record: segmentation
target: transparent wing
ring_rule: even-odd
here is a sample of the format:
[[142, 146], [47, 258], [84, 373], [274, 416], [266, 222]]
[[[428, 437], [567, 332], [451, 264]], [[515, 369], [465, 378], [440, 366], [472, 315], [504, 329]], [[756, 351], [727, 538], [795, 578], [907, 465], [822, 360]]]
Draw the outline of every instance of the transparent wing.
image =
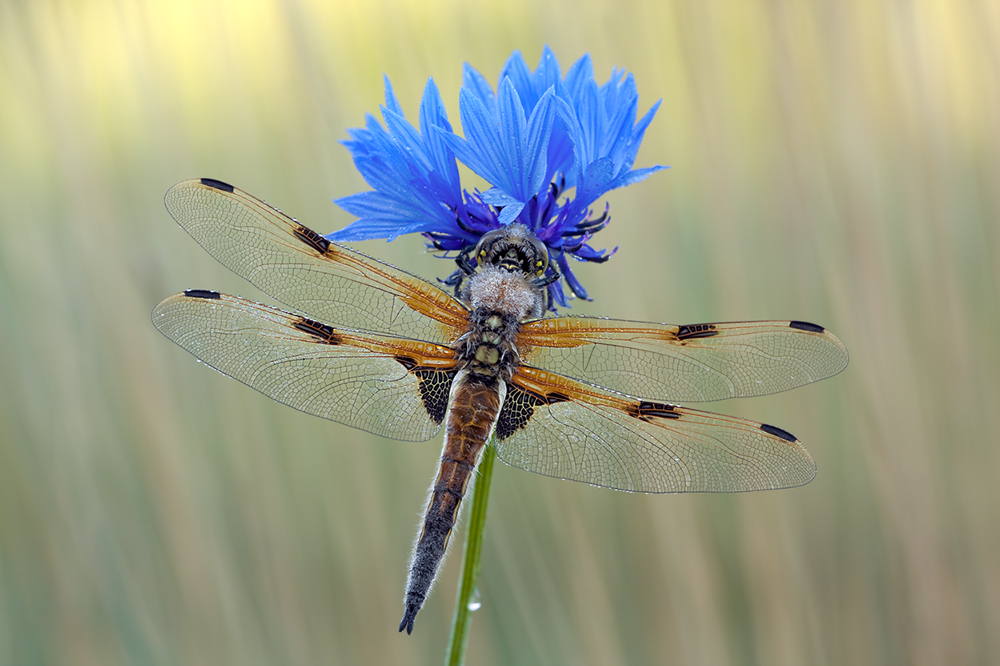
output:
[[636, 400], [522, 365], [513, 375], [494, 434], [500, 460], [512, 466], [545, 475], [625, 491], [655, 493], [706, 492], [735, 492], [793, 487], [807, 483], [815, 477], [815, 465], [808, 451], [791, 434], [779, 428], [737, 418], [660, 403]]
[[166, 193], [166, 209], [191, 236], [216, 259], [275, 299], [322, 321], [345, 327], [448, 344], [467, 328], [466, 310], [461, 303], [439, 288], [412, 275], [347, 248], [330, 243], [317, 233], [241, 190], [211, 178], [180, 182]]
[[631, 395], [657, 400], [694, 402], [763, 395], [787, 390], [837, 374], [847, 366], [848, 351], [838, 338], [821, 326], [797, 321], [773, 321], [700, 324], [683, 326], [570, 316], [536, 320], [524, 323], [517, 339], [517, 346], [525, 363], [579, 380]]
[[443, 419], [455, 363], [454, 351], [440, 345], [338, 329], [304, 317], [244, 299], [208, 291], [193, 290], [164, 299], [152, 312], [152, 322], [160, 332], [208, 365], [282, 403], [302, 411], [389, 438], [412, 441], [425, 441], [437, 434]]

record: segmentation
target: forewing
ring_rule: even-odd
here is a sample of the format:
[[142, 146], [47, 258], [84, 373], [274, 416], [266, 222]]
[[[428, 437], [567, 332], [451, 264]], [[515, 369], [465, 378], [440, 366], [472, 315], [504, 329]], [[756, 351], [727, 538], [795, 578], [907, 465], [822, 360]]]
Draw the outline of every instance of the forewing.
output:
[[176, 184], [165, 196], [166, 209], [189, 234], [216, 259], [275, 299], [322, 321], [349, 328], [449, 344], [458, 337], [467, 325], [466, 309], [457, 300], [439, 288], [405, 272], [350, 249], [329, 242], [317, 233], [241, 190], [212, 179], [195, 179]]
[[455, 373], [455, 354], [450, 348], [430, 343], [338, 329], [304, 317], [244, 299], [208, 291], [193, 290], [166, 298], [152, 312], [152, 322], [160, 332], [208, 365], [282, 403], [302, 411], [389, 438], [412, 441], [428, 440], [438, 432], [445, 414], [450, 385]]
[[627, 394], [655, 400], [694, 402], [763, 395], [787, 390], [834, 375], [844, 369], [848, 362], [848, 351], [839, 339], [821, 326], [799, 321], [773, 321], [700, 324], [681, 326], [570, 316], [536, 320], [524, 323], [517, 339], [517, 346], [524, 362], [543, 369]]
[[815, 465], [808, 451], [791, 434], [779, 428], [738, 418], [660, 403], [635, 400], [523, 365], [512, 377], [494, 433], [500, 459], [509, 465], [537, 473], [624, 491], [655, 493], [707, 492], [735, 492], [793, 487], [807, 483], [815, 476]]

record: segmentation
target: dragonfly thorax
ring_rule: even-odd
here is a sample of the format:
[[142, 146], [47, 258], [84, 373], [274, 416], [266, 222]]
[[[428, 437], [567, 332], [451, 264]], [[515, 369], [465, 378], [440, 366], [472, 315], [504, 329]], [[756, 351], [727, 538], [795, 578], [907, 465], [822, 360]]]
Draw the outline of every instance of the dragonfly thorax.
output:
[[514, 317], [518, 321], [541, 316], [544, 306], [544, 289], [538, 286], [522, 271], [512, 271], [496, 266], [485, 266], [470, 277], [467, 286], [467, 301], [472, 310], [484, 310]]

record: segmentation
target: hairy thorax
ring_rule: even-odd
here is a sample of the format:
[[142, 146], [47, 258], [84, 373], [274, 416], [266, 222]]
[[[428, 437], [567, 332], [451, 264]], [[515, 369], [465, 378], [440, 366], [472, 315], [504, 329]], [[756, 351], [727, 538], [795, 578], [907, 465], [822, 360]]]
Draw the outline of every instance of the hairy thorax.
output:
[[469, 318], [469, 330], [460, 341], [468, 369], [482, 379], [493, 378], [507, 380], [520, 360], [513, 344], [522, 320], [541, 315], [543, 299], [539, 289], [522, 273], [492, 266], [485, 266], [469, 279], [465, 296], [472, 311]]
[[473, 310], [486, 310], [511, 315], [519, 322], [525, 319], [538, 317], [542, 315], [543, 301], [541, 292], [524, 273], [512, 272], [493, 266], [487, 266], [470, 278], [468, 286], [468, 300]]

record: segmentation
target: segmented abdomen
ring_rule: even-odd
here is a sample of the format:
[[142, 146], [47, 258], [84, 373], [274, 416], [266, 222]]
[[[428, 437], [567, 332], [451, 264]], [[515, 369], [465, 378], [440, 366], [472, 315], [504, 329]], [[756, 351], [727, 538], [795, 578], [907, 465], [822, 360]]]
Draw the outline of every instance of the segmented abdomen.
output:
[[506, 386], [502, 380], [483, 377], [464, 370], [458, 373], [453, 382], [445, 421], [446, 431], [439, 472], [432, 490], [430, 501], [424, 516], [423, 526], [412, 559], [405, 598], [405, 611], [398, 630], [411, 632], [416, 614], [421, 608], [435, 578], [438, 566], [443, 556], [470, 478], [478, 462], [480, 454], [493, 429], [503, 402]]

